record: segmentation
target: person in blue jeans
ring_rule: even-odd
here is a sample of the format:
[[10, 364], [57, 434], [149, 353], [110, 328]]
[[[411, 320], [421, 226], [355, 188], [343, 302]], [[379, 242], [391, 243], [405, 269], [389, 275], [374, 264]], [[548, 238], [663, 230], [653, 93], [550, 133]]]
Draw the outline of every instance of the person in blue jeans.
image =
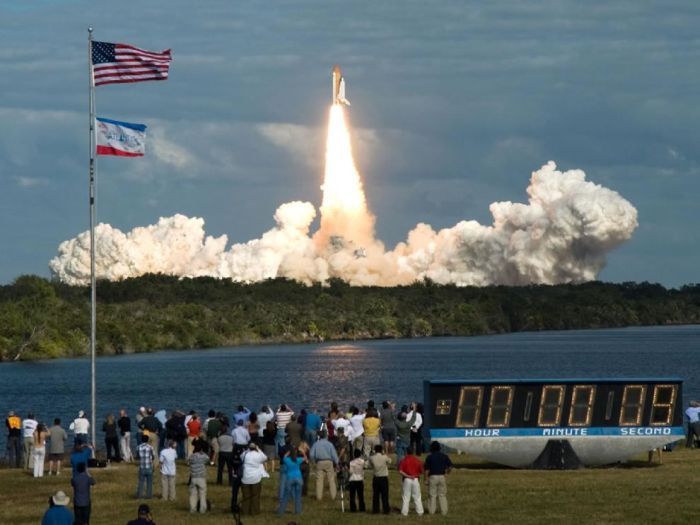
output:
[[280, 503], [278, 511], [278, 515], [284, 514], [290, 497], [294, 498], [294, 514], [301, 514], [301, 497], [303, 482], [301, 468], [301, 464], [306, 460], [301, 456], [299, 456], [296, 449], [292, 448], [287, 455], [283, 458], [283, 462], [286, 473], [285, 489], [280, 499]]
[[139, 461], [138, 482], [136, 496], [137, 500], [141, 498], [144, 486], [145, 484], [146, 492], [145, 498], [149, 500], [152, 496], [153, 466], [155, 459], [155, 454], [154, 450], [149, 443], [149, 437], [146, 435], [142, 435], [142, 442], [137, 449], [137, 457]]

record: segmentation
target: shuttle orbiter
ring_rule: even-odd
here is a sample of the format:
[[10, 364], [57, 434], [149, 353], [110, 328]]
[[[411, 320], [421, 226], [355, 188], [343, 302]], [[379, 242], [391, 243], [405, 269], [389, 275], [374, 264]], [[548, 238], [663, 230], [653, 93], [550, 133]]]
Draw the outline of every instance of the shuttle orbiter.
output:
[[346, 99], [345, 94], [345, 82], [341, 72], [340, 66], [336, 64], [333, 69], [332, 74], [332, 101], [334, 105], [345, 105], [350, 106], [350, 102]]

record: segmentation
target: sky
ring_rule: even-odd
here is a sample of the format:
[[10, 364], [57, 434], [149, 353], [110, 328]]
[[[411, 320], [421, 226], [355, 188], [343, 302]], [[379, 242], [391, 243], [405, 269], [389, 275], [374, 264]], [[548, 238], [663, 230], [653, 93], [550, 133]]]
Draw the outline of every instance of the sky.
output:
[[154, 51], [172, 48], [173, 58], [168, 81], [97, 87], [97, 116], [148, 124], [147, 155], [142, 159], [98, 158], [97, 220], [126, 231], [178, 213], [205, 219], [207, 235], [228, 235], [229, 243], [251, 240], [274, 226], [273, 214], [280, 204], [298, 199], [319, 206], [333, 64], [343, 67], [355, 157], [380, 238], [390, 248], [420, 221], [442, 229], [467, 218], [490, 224], [489, 204], [498, 201], [526, 202], [530, 175], [552, 159], [561, 170], [582, 169], [589, 180], [616, 191], [637, 208], [639, 225], [631, 240], [609, 254], [601, 281], [653, 281], [672, 287], [700, 281], [698, 107], [696, 101], [700, 86], [700, 4], [693, 1], [537, 2], [377, 1], [154, 1], [134, 3], [76, 0], [0, 0], [0, 283], [9, 283], [22, 274], [50, 275], [48, 263], [61, 243], [88, 229], [88, 97], [87, 26], [94, 27], [94, 40], [126, 43]]

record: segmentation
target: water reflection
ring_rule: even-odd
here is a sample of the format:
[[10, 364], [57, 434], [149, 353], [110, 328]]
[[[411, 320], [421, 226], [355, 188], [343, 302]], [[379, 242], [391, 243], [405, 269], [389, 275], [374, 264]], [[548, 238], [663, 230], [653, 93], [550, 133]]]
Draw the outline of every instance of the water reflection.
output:
[[[229, 413], [241, 402], [257, 410], [264, 404], [274, 406], [286, 401], [296, 409], [311, 405], [326, 411], [330, 401], [337, 401], [342, 407], [372, 399], [378, 402], [387, 399], [403, 403], [422, 399], [422, 382], [427, 379], [570, 377], [679, 376], [685, 379], [685, 399], [700, 398], [700, 361], [697, 357], [700, 326], [687, 326], [512, 334], [499, 336], [464, 338], [437, 338], [330, 343], [303, 345], [273, 345], [143, 354], [100, 358], [97, 363], [98, 404], [98, 429], [107, 413], [126, 407], [132, 417], [137, 407], [147, 404], [155, 408], [195, 410], [221, 409]], [[44, 422], [57, 416], [69, 423], [79, 410], [90, 410], [90, 362], [85, 359], [31, 363], [3, 363], [0, 367], [0, 410], [34, 411]], [[5, 437], [3, 432], [0, 442], [3, 451]]]

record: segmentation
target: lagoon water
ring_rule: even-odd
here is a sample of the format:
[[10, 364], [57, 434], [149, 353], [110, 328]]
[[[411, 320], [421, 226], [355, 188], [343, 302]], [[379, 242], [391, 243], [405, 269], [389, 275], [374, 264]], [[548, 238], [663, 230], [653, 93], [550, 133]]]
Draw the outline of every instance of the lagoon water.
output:
[[[265, 345], [193, 351], [175, 351], [97, 358], [97, 410], [99, 431], [106, 415], [125, 407], [132, 417], [138, 407], [144, 405], [156, 408], [206, 411], [211, 408], [232, 414], [239, 403], [256, 410], [265, 404], [289, 403], [294, 409], [315, 406], [325, 412], [331, 399], [339, 402], [341, 407], [369, 400], [395, 400], [400, 404], [422, 399], [422, 381], [428, 379], [544, 378], [671, 376], [684, 378], [684, 400], [700, 399], [700, 325], [687, 326], [520, 333], [466, 338], [434, 338], [293, 345]], [[0, 364], [0, 411], [16, 410], [23, 417], [32, 410], [40, 421], [49, 422], [59, 416], [66, 427], [80, 409], [90, 412], [90, 359], [66, 360]], [[0, 438], [0, 455], [4, 454], [5, 432]]]

